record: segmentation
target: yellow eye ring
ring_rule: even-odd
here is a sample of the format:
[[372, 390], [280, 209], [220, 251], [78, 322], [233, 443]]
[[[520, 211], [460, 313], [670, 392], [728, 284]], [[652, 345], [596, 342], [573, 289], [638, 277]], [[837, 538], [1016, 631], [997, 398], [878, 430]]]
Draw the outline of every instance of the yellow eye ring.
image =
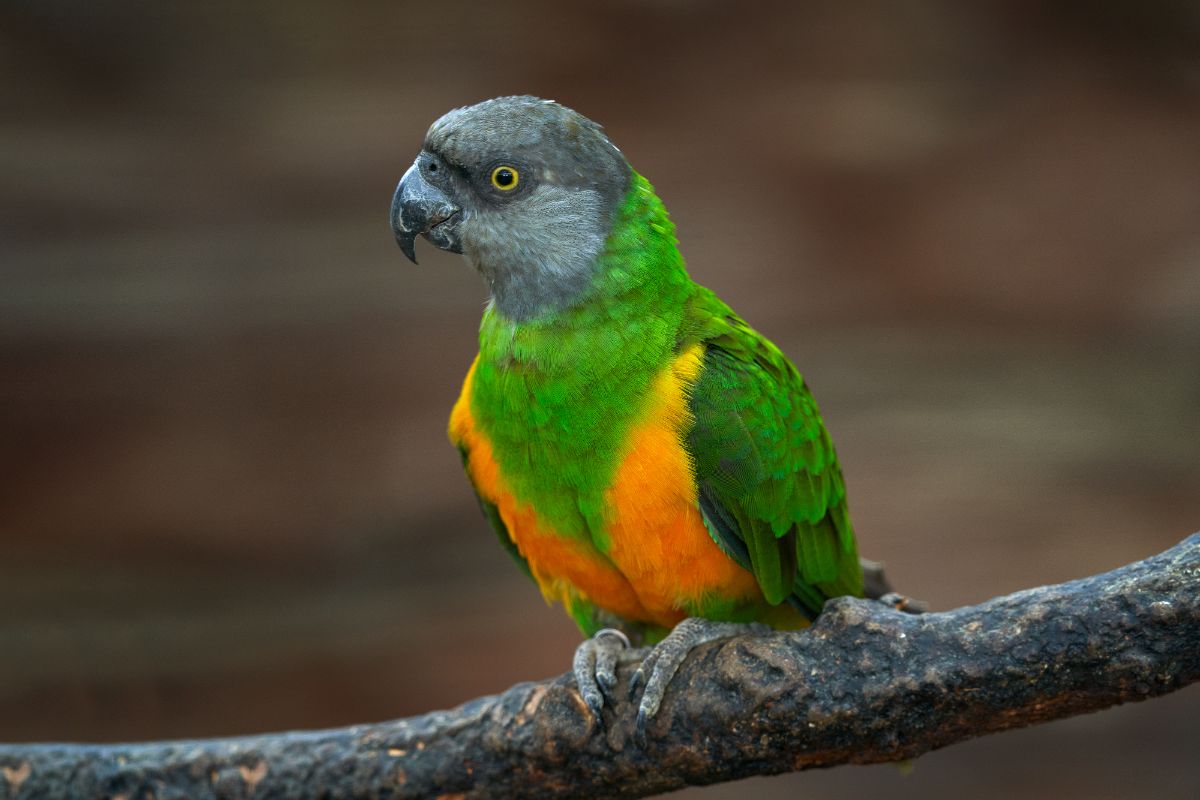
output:
[[502, 191], [511, 191], [516, 188], [519, 182], [519, 173], [517, 169], [511, 166], [503, 165], [495, 168], [491, 174], [491, 181], [493, 186]]

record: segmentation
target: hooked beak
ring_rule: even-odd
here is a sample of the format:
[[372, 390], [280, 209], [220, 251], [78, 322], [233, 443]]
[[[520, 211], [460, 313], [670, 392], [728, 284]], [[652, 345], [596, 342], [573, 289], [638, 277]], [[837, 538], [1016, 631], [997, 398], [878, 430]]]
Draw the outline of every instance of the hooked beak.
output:
[[417, 234], [423, 234], [432, 243], [441, 249], [457, 253], [463, 252], [456, 232], [461, 218], [460, 210], [441, 189], [428, 183], [421, 174], [418, 163], [414, 162], [401, 179], [394, 195], [391, 207], [391, 225], [397, 242], [404, 253], [413, 263], [417, 263], [414, 244]]

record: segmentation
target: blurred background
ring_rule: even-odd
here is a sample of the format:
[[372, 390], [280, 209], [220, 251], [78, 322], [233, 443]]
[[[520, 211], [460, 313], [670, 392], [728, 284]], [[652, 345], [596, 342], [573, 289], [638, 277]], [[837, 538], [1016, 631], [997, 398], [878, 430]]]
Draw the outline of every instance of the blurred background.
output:
[[[450, 108], [509, 92], [553, 97], [599, 121], [671, 208], [691, 271], [788, 352], [814, 387], [842, 456], [863, 553], [885, 561], [898, 588], [941, 609], [1106, 570], [1164, 549], [1200, 527], [1200, 7], [1193, 2], [778, 2], [412, 3], [3, 1], [0, 20], [0, 740], [119, 740], [222, 735], [380, 720], [440, 708], [566, 669], [579, 634], [511, 564], [482, 519], [443, 429], [472, 354], [485, 287], [462, 260], [418, 242], [420, 267], [403, 260], [387, 225], [389, 197], [432, 120]], [[1158, 700], [956, 746], [921, 759], [908, 777], [889, 767], [845, 768], [684, 792], [684, 798], [783, 797], [1200, 797], [1200, 687]]]

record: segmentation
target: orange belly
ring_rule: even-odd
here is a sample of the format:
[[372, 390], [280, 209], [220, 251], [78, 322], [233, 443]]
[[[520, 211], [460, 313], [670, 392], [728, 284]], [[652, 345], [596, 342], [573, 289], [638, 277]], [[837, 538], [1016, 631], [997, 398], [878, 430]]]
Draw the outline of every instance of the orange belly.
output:
[[603, 531], [593, 531], [591, 541], [560, 535], [539, 518], [536, 509], [514, 498], [493, 456], [491, 444], [472, 418], [469, 399], [475, 368], [473, 364], [451, 417], [450, 435], [468, 451], [467, 469], [480, 495], [496, 506], [513, 542], [528, 564], [546, 599], [570, 605], [581, 599], [627, 619], [670, 627], [702, 606], [706, 598], [762, 602], [755, 578], [720, 551], [705, 527], [698, 508], [693, 466], [680, 438], [690, 421], [685, 390], [694, 382], [702, 365], [699, 345], [678, 356], [656, 379], [641, 418], [629, 433], [628, 446], [606, 494], [609, 515]]
[[698, 344], [680, 355], [656, 379], [644, 418], [630, 433], [628, 451], [617, 470], [606, 497], [614, 515], [608, 527], [609, 557], [632, 585], [643, 605], [657, 614], [673, 614], [676, 621], [704, 605], [704, 599], [719, 597], [725, 600], [762, 599], [754, 577], [720, 550], [704, 525], [699, 509], [693, 463], [681, 440], [691, 421], [685, 391], [697, 380], [701, 366], [702, 351]]

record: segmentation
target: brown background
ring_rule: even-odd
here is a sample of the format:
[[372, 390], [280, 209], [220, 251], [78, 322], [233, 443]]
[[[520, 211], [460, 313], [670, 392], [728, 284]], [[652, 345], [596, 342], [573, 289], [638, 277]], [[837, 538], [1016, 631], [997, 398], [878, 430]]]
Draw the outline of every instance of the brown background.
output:
[[[387, 227], [388, 200], [430, 121], [449, 108], [507, 92], [552, 96], [599, 120], [672, 209], [691, 270], [794, 357], [816, 391], [841, 452], [864, 553], [885, 560], [900, 587], [943, 608], [1107, 569], [1165, 548], [1200, 527], [1200, 15], [1194, 2], [607, 3], [420, 4], [8, 2], [0, 18], [0, 740], [147, 739], [333, 725], [414, 714], [566, 669], [578, 633], [508, 562], [480, 517], [443, 427], [471, 353], [484, 287], [461, 260], [419, 243], [420, 267], [403, 261]], [[689, 792], [687, 797], [1200, 797], [1200, 689], [1156, 701], [962, 745], [921, 759], [907, 778], [891, 767], [842, 769]]]

